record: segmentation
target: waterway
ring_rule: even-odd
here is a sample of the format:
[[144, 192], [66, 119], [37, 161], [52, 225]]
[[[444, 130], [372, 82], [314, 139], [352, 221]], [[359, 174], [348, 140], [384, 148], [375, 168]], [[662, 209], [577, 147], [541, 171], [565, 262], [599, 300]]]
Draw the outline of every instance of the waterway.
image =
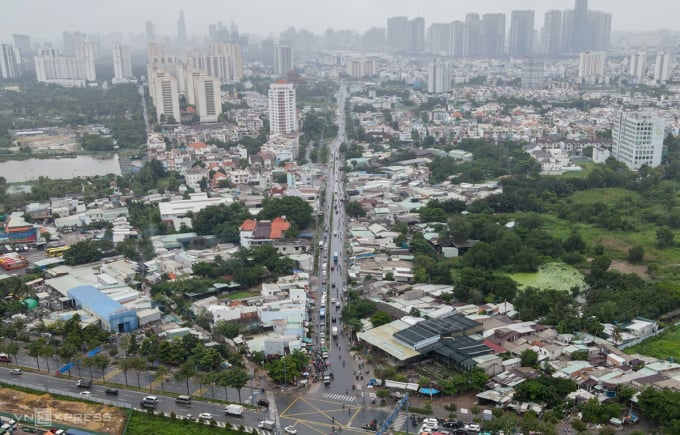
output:
[[28, 182], [43, 176], [53, 179], [68, 179], [78, 177], [112, 174], [121, 175], [121, 171], [118, 154], [114, 154], [105, 157], [85, 155], [68, 158], [13, 160], [0, 162], [0, 173], [9, 183]]

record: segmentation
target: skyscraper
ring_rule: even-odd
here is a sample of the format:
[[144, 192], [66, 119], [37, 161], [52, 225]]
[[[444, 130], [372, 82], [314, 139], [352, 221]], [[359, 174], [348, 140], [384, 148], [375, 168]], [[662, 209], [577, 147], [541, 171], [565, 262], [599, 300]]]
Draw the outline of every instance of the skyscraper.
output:
[[461, 21], [454, 21], [450, 23], [451, 28], [450, 32], [450, 36], [451, 40], [449, 44], [450, 50], [448, 54], [452, 57], [459, 58], [464, 56], [465, 25], [465, 23]]
[[671, 76], [672, 66], [671, 67], [672, 59], [670, 53], [659, 52], [656, 56], [654, 75], [654, 79], [659, 83], [663, 84], [669, 80]]
[[130, 48], [127, 46], [115, 44], [113, 48], [114, 83], [117, 81], [126, 81], [133, 78]]
[[544, 59], [525, 57], [522, 60], [521, 83], [521, 87], [524, 89], [538, 89], [544, 87]]
[[560, 51], [563, 53], [574, 52], [573, 48], [573, 37], [575, 18], [575, 11], [570, 9], [562, 11], [562, 28], [561, 32], [560, 45]]
[[632, 76], [633, 80], [638, 83], [642, 83], [645, 77], [647, 65], [647, 52], [638, 52], [640, 53], [635, 53], [630, 56], [629, 75]]
[[387, 37], [390, 50], [395, 51], [403, 51], [407, 50], [408, 24], [408, 17], [399, 16], [397, 17], [392, 17], [387, 20]]
[[291, 44], [281, 43], [274, 47], [274, 71], [276, 75], [282, 76], [286, 76], [288, 72], [294, 69], [294, 65], [292, 48]]
[[588, 20], [588, 0], [575, 0], [573, 32], [571, 38], [572, 43], [571, 48], [575, 51], [586, 50], [592, 48], [589, 43], [589, 29], [590, 31]]
[[181, 48], [186, 45], [187, 39], [186, 25], [183, 10], [181, 10], [177, 24], [177, 33], [178, 44]]
[[22, 72], [20, 61], [20, 52], [14, 46], [7, 44], [0, 44], [0, 78], [14, 78], [19, 76]]
[[145, 24], [145, 30], [146, 40], [147, 44], [155, 43], [159, 42], [157, 40], [155, 25], [154, 23], [150, 21], [146, 21]]
[[655, 167], [660, 165], [665, 129], [665, 123], [664, 119], [638, 112], [620, 112], [614, 121], [612, 132], [612, 156], [617, 160], [624, 163], [632, 170], [638, 170], [644, 165]]
[[93, 81], [96, 80], [95, 58], [94, 45], [89, 42], [80, 42], [75, 45], [74, 49], [77, 68], [79, 77], [89, 81]]
[[275, 45], [273, 39], [266, 39], [261, 41], [261, 62], [266, 66], [274, 66], [275, 58]]
[[408, 21], [408, 31], [407, 44], [408, 42], [407, 51], [414, 53], [423, 53], [425, 46], [425, 21], [423, 17], [417, 17]]
[[432, 23], [428, 30], [428, 52], [445, 56], [449, 54], [450, 50], [451, 36], [450, 34], [451, 30], [451, 25], [448, 23]]
[[512, 11], [511, 20], [509, 51], [510, 56], [517, 58], [530, 55], [533, 51], [534, 37], [534, 10], [518, 10]]
[[558, 10], [549, 10], [545, 12], [544, 24], [541, 35], [542, 39], [542, 52], [549, 57], [557, 57], [561, 52], [562, 22], [563, 22], [562, 15], [562, 11]]
[[605, 52], [595, 52], [585, 51], [587, 52], [580, 52], [578, 74], [578, 78], [587, 83], [599, 83], [604, 80], [605, 72]]
[[75, 56], [62, 56], [56, 49], [46, 49], [42, 50], [34, 57], [34, 61], [37, 81], [40, 82], [51, 83], [66, 86], [85, 86], [87, 81], [96, 80], [96, 73], [94, 61], [94, 49], [91, 43], [81, 42], [74, 47]]
[[479, 14], [475, 13], [470, 13], [466, 15], [463, 37], [463, 57], [475, 57], [479, 56], [480, 38], [480, 29], [481, 23]]
[[296, 93], [293, 84], [283, 82], [281, 83], [271, 83], [268, 95], [268, 109], [270, 125], [270, 132], [273, 134], [290, 133], [297, 131], [298, 125], [296, 111]]
[[588, 41], [591, 49], [603, 51], [608, 50], [610, 41], [612, 16], [608, 13], [597, 11], [589, 11], [588, 15], [589, 19], [589, 39]]
[[160, 71], [156, 70], [151, 73], [149, 91], [155, 107], [158, 122], [167, 122], [170, 117], [176, 122], [180, 122], [179, 92], [179, 88], [177, 79], [165, 71]]
[[444, 93], [450, 91], [450, 71], [448, 62], [439, 59], [435, 59], [429, 64], [428, 87], [428, 93]]
[[24, 60], [33, 52], [31, 44], [30, 36], [23, 34], [14, 34], [13, 39], [15, 48], [19, 49]]
[[505, 37], [505, 28], [506, 18], [505, 14], [499, 13], [491, 13], [482, 15], [480, 27], [480, 56], [490, 58], [502, 57], [504, 55]]

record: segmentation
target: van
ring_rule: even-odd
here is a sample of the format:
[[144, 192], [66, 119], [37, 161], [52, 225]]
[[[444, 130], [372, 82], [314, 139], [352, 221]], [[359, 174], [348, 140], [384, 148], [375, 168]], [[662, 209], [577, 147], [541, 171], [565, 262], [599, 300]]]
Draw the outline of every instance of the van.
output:
[[154, 396], [145, 396], [140, 403], [140, 407], [145, 408], [151, 408], [155, 409], [158, 403], [158, 397]]
[[81, 379], [76, 382], [76, 387], [81, 388], [90, 388], [92, 385], [92, 381], [90, 380], [85, 380]]
[[187, 395], [179, 395], [176, 399], [175, 401], [177, 404], [190, 405], [191, 405], [191, 396]]

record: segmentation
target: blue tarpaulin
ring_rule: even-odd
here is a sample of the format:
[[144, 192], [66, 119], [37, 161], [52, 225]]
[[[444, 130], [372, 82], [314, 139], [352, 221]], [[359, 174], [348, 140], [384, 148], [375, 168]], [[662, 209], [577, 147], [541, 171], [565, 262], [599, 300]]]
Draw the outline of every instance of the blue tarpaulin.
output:
[[440, 393], [440, 391], [433, 388], [420, 388], [419, 392], [422, 394], [431, 395], [435, 395]]

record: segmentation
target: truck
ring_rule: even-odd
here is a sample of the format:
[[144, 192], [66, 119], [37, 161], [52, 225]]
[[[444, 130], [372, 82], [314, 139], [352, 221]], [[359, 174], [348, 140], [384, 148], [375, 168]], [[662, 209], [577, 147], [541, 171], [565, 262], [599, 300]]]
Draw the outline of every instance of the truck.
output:
[[273, 430], [277, 427], [275, 421], [269, 420], [263, 420], [258, 423], [258, 428], [259, 428], [267, 430]]
[[324, 319], [325, 317], [325, 308], [323, 307], [321, 307], [319, 313], [319, 315], [320, 319]]
[[244, 407], [240, 405], [231, 404], [226, 406], [224, 411], [226, 415], [236, 416], [240, 417], [243, 415], [244, 411]]
[[333, 253], [333, 260], [336, 265], [338, 263], [338, 259], [339, 255], [337, 251]]
[[330, 385], [331, 381], [331, 379], [330, 372], [324, 372], [323, 377], [323, 381], [325, 385]]
[[333, 337], [337, 337], [338, 333], [338, 328], [337, 326], [333, 326], [331, 330], [332, 331], [332, 335]]

